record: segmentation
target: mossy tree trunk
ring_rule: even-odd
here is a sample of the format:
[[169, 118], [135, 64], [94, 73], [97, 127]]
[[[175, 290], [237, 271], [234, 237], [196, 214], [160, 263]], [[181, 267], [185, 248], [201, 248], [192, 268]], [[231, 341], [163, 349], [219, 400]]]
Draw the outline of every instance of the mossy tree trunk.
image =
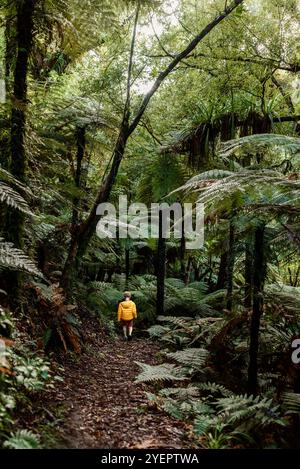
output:
[[[12, 175], [22, 182], [26, 182], [26, 176], [27, 162], [25, 142], [27, 107], [27, 81], [29, 62], [33, 38], [33, 20], [36, 0], [23, 0], [16, 3], [16, 59], [13, 77], [12, 98], [11, 106], [10, 129], [9, 161], [8, 166]], [[5, 238], [22, 250], [24, 242], [24, 227], [25, 219], [24, 214], [16, 210], [11, 209], [7, 209], [5, 229]], [[20, 287], [22, 280], [22, 274], [15, 272], [9, 272], [6, 276], [7, 287], [12, 293], [13, 302], [12, 306], [18, 306], [20, 293]]]

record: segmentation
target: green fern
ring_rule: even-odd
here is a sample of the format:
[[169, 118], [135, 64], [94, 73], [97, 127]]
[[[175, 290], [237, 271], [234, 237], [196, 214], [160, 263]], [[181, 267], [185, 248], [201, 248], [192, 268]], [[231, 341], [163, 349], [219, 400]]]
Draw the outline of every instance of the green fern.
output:
[[209, 396], [221, 395], [225, 397], [231, 397], [234, 395], [232, 391], [229, 390], [222, 385], [217, 383], [206, 382], [204, 383], [199, 383], [198, 382], [197, 387], [201, 392], [208, 393]]
[[164, 388], [159, 391], [159, 396], [164, 397], [171, 397], [179, 401], [188, 401], [188, 400], [200, 397], [200, 391], [198, 387], [196, 386], [190, 385], [186, 387], [184, 387]]
[[150, 383], [159, 382], [161, 383], [167, 381], [181, 381], [186, 379], [186, 376], [183, 375], [182, 369], [177, 367], [173, 364], [166, 363], [159, 365], [155, 365], [155, 366], [139, 362], [136, 362], [140, 367], [142, 371], [138, 376], [135, 381], [137, 383]]
[[167, 354], [168, 357], [171, 358], [181, 364], [191, 368], [198, 371], [202, 369], [205, 365], [208, 354], [207, 350], [199, 348], [187, 348], [181, 351], [173, 352]]
[[239, 149], [244, 148], [251, 148], [251, 152], [254, 149], [259, 149], [266, 146], [273, 147], [279, 147], [293, 154], [300, 152], [300, 141], [299, 137], [293, 137], [285, 135], [273, 134], [255, 134], [232, 140], [222, 143], [222, 156], [227, 157], [231, 155]]
[[157, 325], [154, 325], [149, 328], [148, 327], [148, 332], [151, 338], [155, 339], [159, 338], [159, 339], [163, 338], [164, 334], [168, 333], [169, 332], [169, 328], [168, 327], [156, 324]]
[[14, 247], [12, 243], [6, 242], [3, 241], [3, 238], [0, 238], [0, 266], [5, 268], [9, 268], [15, 270], [20, 270], [39, 277], [43, 277], [42, 273], [39, 271], [33, 261], [25, 255], [23, 251]]
[[14, 449], [39, 449], [40, 447], [39, 437], [31, 431], [27, 430], [19, 430], [13, 434], [5, 441], [3, 445], [5, 448]]
[[258, 396], [256, 397], [244, 395], [234, 395], [236, 396], [220, 398], [216, 401], [216, 408], [219, 409], [219, 414], [224, 416], [225, 419], [228, 424], [233, 425], [240, 430], [244, 429], [248, 430], [255, 427], [264, 427], [271, 424], [276, 424], [284, 426], [287, 424], [279, 415], [279, 406], [274, 406], [272, 399], [265, 398]]
[[287, 413], [299, 413], [300, 411], [300, 394], [298, 393], [294, 393], [288, 392], [283, 395], [283, 406]]
[[9, 206], [24, 213], [31, 215], [33, 215], [27, 203], [23, 197], [17, 192], [9, 186], [4, 183], [0, 181], [0, 202], [4, 203]]

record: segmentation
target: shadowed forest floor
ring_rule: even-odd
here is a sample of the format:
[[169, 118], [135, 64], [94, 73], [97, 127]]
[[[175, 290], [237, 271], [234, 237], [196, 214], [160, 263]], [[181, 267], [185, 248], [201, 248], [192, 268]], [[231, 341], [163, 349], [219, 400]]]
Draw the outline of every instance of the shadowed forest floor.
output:
[[64, 421], [59, 429], [61, 440], [61, 447], [72, 448], [185, 448], [184, 440], [185, 428], [182, 424], [154, 408], [148, 406], [148, 402], [145, 395], [146, 385], [137, 385], [134, 381], [139, 372], [139, 368], [134, 361], [141, 361], [151, 364], [159, 363], [157, 356], [159, 349], [155, 343], [145, 338], [136, 338], [128, 344], [118, 337], [115, 341], [103, 336], [99, 330], [99, 325], [95, 321], [95, 329], [90, 326], [85, 332], [86, 350], [78, 360], [67, 359], [64, 364], [65, 369], [64, 380], [55, 392], [51, 405], [65, 404], [66, 409]]

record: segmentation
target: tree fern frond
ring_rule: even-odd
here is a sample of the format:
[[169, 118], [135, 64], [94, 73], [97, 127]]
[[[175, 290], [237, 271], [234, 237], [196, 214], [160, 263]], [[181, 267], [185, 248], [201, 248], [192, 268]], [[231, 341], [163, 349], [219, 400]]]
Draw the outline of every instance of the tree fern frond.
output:
[[169, 328], [161, 325], [154, 325], [149, 328], [148, 327], [148, 332], [151, 338], [158, 338], [162, 337], [165, 333], [169, 332]]
[[294, 287], [286, 285], [274, 284], [270, 284], [272, 285], [267, 285], [265, 289], [265, 293], [266, 301], [274, 302], [276, 298], [276, 304], [280, 304], [285, 310], [290, 312], [294, 314], [300, 315], [300, 287]]
[[186, 387], [185, 387], [163, 388], [163, 389], [159, 391], [159, 396], [166, 397], [171, 397], [179, 400], [180, 401], [186, 401], [192, 398], [193, 399], [199, 397], [200, 397], [200, 391], [198, 387], [196, 386], [190, 385]]
[[0, 180], [9, 184], [19, 189], [20, 189], [20, 191], [29, 195], [32, 195], [31, 189], [27, 186], [22, 183], [9, 172], [0, 166]]
[[175, 352], [168, 353], [167, 356], [171, 358], [181, 364], [192, 367], [194, 369], [199, 370], [203, 368], [205, 364], [208, 355], [208, 351], [204, 349], [198, 348], [186, 348], [186, 349]]
[[300, 394], [298, 393], [293, 393], [289, 392], [291, 393], [285, 393], [283, 396], [283, 405], [285, 409], [288, 413], [299, 413], [300, 411]]
[[204, 382], [206, 383], [201, 383], [197, 384], [197, 388], [201, 391], [207, 393], [208, 391], [209, 395], [219, 395], [221, 395], [220, 394], [225, 397], [231, 397], [233, 396], [233, 392], [229, 390], [222, 385], [217, 383], [209, 382]]
[[255, 134], [232, 140], [227, 141], [222, 143], [222, 149], [221, 156], [225, 157], [229, 156], [237, 150], [244, 147], [250, 146], [252, 152], [254, 148], [259, 148], [263, 146], [275, 146], [283, 148], [291, 153], [295, 153], [300, 152], [300, 141], [299, 137], [293, 137], [284, 135], [272, 134]]
[[158, 315], [157, 320], [161, 322], [165, 322], [181, 327], [188, 326], [192, 318], [184, 317], [166, 316], [159, 316]]
[[138, 376], [135, 381], [136, 383], [151, 382], [177, 381], [178, 381], [187, 379], [183, 374], [182, 369], [177, 367], [173, 364], [166, 363], [159, 365], [155, 365], [155, 366], [139, 362], [136, 362], [142, 370]]
[[2, 182], [0, 182], [0, 202], [4, 203], [9, 206], [24, 213], [31, 215], [33, 215], [27, 203], [23, 197], [17, 192], [9, 186]]
[[9, 268], [15, 270], [20, 270], [39, 277], [43, 277], [42, 273], [39, 271], [34, 263], [29, 257], [25, 255], [23, 251], [14, 247], [12, 243], [4, 242], [2, 238], [0, 238], [0, 266], [5, 268]]

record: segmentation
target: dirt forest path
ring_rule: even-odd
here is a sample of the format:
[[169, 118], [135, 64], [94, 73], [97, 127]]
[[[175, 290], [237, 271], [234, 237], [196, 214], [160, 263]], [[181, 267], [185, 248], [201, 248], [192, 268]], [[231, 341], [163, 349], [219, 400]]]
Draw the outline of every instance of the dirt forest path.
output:
[[137, 385], [134, 381], [140, 370], [134, 361], [141, 361], [151, 364], [157, 363], [158, 346], [147, 338], [137, 338], [127, 343], [120, 338], [111, 340], [95, 331], [90, 324], [89, 330], [85, 332], [86, 350], [79, 360], [67, 359], [64, 364], [64, 381], [53, 397], [52, 404], [56, 405], [62, 402], [66, 407], [65, 418], [59, 429], [62, 441], [62, 447], [71, 448], [184, 448], [184, 429], [180, 423], [154, 408], [149, 408], [145, 393], [146, 385]]

